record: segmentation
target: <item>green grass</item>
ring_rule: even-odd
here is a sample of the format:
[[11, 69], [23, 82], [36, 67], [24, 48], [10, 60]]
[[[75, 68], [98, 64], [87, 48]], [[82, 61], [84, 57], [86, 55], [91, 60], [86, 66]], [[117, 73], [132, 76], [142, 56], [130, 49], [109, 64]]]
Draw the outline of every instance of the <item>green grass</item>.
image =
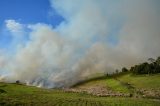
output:
[[118, 81], [114, 79], [108, 79], [106, 82], [107, 86], [109, 87], [114, 91], [116, 91], [124, 93], [130, 93], [131, 92], [127, 87], [123, 85]]
[[[121, 97], [100, 97], [89, 95], [85, 93], [80, 93], [64, 92], [63, 90], [53, 89], [45, 89], [28, 86], [15, 84], [0, 83], [0, 90], [5, 92], [0, 93], [0, 106], [159, 106], [160, 102], [160, 100], [137, 98], [131, 97], [133, 98]], [[156, 75], [147, 76], [145, 75], [140, 75], [136, 76], [129, 73], [130, 74], [118, 75], [120, 76], [104, 77], [99, 79], [91, 80], [86, 82], [81, 85], [77, 85], [75, 88], [86, 87], [86, 88], [97, 85], [100, 86], [105, 86], [111, 90], [126, 93], [131, 92], [131, 89], [130, 89], [121, 82], [132, 84], [134, 87], [139, 88], [148, 88], [148, 89], [152, 88], [156, 89], [160, 89], [160, 85], [159, 81], [160, 77], [160, 74]]]
[[1, 93], [0, 96], [0, 106], [113, 106], [117, 105], [124, 106], [130, 106], [134, 105], [139, 106], [158, 106], [160, 102], [158, 101], [143, 99], [124, 98], [98, 97], [85, 94], [81, 93], [67, 93], [60, 90], [46, 89], [42, 89], [34, 87], [30, 87], [22, 85], [0, 83], [0, 89], [2, 89], [6, 91], [6, 93]]
[[156, 89], [160, 89], [160, 74], [146, 75], [139, 75], [125, 74], [127, 75], [123, 75], [119, 77], [118, 78], [118, 79], [124, 82], [127, 82], [133, 85], [134, 87], [139, 88], [146, 88], [150, 89], [151, 88]]
[[127, 87], [123, 85], [118, 81], [113, 78], [104, 78], [102, 79], [95, 80], [88, 82], [81, 84], [83, 85], [78, 85], [77, 88], [87, 88], [93, 86], [101, 86], [101, 85], [106, 87], [107, 88], [111, 89], [111, 90], [120, 92], [125, 93], [129, 93], [130, 91]]
[[105, 88], [110, 88], [114, 91], [127, 93], [132, 92], [132, 89], [130, 89], [123, 83], [128, 83], [132, 85], [133, 87], [143, 89], [143, 88], [146, 89], [159, 89], [160, 91], [160, 74], [146, 75], [134, 75], [131, 73], [124, 73], [123, 75], [123, 73], [118, 75], [107, 77], [102, 76], [102, 78], [100, 77], [101, 78], [96, 78], [92, 80], [85, 82], [82, 83], [82, 84], [75, 86], [79, 88], [83, 87], [87, 87], [85, 88], [90, 87], [96, 85], [102, 85], [107, 87]]

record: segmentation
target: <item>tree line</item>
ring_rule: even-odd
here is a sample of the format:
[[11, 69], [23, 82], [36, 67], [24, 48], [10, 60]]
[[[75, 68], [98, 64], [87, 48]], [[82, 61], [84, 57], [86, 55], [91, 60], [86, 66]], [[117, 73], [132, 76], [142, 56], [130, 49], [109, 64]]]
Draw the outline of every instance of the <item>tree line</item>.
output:
[[122, 72], [128, 72], [129, 71], [133, 73], [134, 74], [151, 74], [160, 73], [160, 57], [156, 58], [158, 59], [149, 58], [148, 61], [150, 62], [145, 62], [138, 65], [136, 65], [132, 67], [130, 69], [124, 68], [126, 67], [122, 68]]

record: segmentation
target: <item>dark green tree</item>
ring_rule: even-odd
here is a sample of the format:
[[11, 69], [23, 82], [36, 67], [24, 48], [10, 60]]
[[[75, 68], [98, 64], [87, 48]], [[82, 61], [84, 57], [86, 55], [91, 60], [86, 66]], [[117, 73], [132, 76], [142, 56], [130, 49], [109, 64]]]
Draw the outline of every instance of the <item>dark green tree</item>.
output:
[[155, 59], [151, 58], [148, 58], [148, 61], [152, 63], [155, 62]]
[[120, 73], [119, 72], [118, 68], [117, 70], [116, 68], [116, 74]]
[[159, 56], [156, 60], [156, 62], [159, 66], [160, 64], [160, 58]]
[[128, 69], [124, 67], [122, 68], [122, 72], [128, 72]]

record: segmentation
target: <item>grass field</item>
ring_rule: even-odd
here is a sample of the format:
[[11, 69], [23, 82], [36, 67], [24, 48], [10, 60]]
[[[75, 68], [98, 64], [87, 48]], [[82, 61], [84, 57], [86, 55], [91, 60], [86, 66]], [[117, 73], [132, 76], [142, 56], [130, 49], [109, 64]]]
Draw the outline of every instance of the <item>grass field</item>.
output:
[[[99, 97], [91, 95], [85, 93], [81, 93], [65, 92], [63, 90], [49, 89], [45, 89], [28, 86], [23, 85], [13, 84], [0, 83], [0, 106], [159, 106], [160, 102], [160, 100], [156, 99], [141, 98], [127, 97]], [[124, 92], [124, 93], [133, 92], [119, 81], [121, 81], [131, 83], [136, 87], [139, 88], [152, 88], [159, 89], [160, 87], [159, 78], [160, 80], [160, 75], [146, 76], [134, 76], [129, 74], [125, 74], [127, 75], [117, 76], [115, 80], [115, 78], [109, 77], [97, 80], [93, 80], [78, 86], [74, 88], [89, 87], [96, 85], [103, 85], [115, 91]], [[143, 82], [139, 80], [144, 80], [144, 82]]]
[[156, 89], [160, 89], [160, 74], [146, 75], [139, 75], [125, 74], [127, 75], [123, 75], [119, 77], [118, 78], [118, 79], [124, 82], [126, 82], [130, 83], [134, 86], [138, 88], [146, 88], [151, 89], [149, 88]]
[[82, 88], [86, 87], [87, 88], [91, 86], [98, 85], [102, 85], [110, 88], [115, 91], [122, 92], [131, 92], [131, 88], [130, 90], [129, 87], [125, 85], [125, 83], [129, 84], [134, 87], [137, 88], [144, 89], [142, 88], [147, 89], [156, 89], [160, 90], [160, 74], [146, 75], [134, 75], [131, 73], [124, 73], [126, 74], [122, 74], [118, 75], [120, 74], [114, 76], [99, 78], [95, 78], [95, 81], [94, 79], [90, 81], [84, 82], [83, 83], [76, 86], [77, 88], [81, 88], [82, 86]]

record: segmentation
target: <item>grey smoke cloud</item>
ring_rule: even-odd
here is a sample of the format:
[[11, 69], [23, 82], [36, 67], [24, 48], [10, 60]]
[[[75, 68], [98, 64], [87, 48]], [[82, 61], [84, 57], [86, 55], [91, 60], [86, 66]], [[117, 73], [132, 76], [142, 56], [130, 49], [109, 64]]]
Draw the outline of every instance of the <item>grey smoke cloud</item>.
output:
[[[28, 25], [28, 27], [31, 31], [29, 34], [30, 40], [24, 45], [19, 44], [15, 54], [9, 56], [5, 56], [3, 52], [0, 55], [0, 68], [10, 74], [6, 77], [6, 82], [15, 82], [17, 79], [28, 84], [40, 87], [68, 87], [77, 82], [85, 78], [89, 75], [96, 73], [113, 73], [116, 69], [120, 69], [123, 67], [129, 67], [132, 65], [137, 64], [146, 60], [150, 57], [155, 57], [159, 56], [160, 50], [159, 43], [160, 37], [160, 20], [159, 22], [160, 16], [158, 10], [156, 9], [160, 8], [155, 5], [157, 1], [155, 0], [122, 0], [118, 1], [104, 0], [99, 1], [95, 0], [50, 0], [51, 6], [57, 10], [57, 12], [65, 18], [65, 21], [55, 28], [49, 25], [43, 24]], [[114, 36], [117, 42], [108, 40], [108, 38]], [[118, 26], [118, 23], [124, 23], [117, 29], [113, 29], [113, 27]], [[18, 25], [24, 25], [19, 23], [14, 22]]]

